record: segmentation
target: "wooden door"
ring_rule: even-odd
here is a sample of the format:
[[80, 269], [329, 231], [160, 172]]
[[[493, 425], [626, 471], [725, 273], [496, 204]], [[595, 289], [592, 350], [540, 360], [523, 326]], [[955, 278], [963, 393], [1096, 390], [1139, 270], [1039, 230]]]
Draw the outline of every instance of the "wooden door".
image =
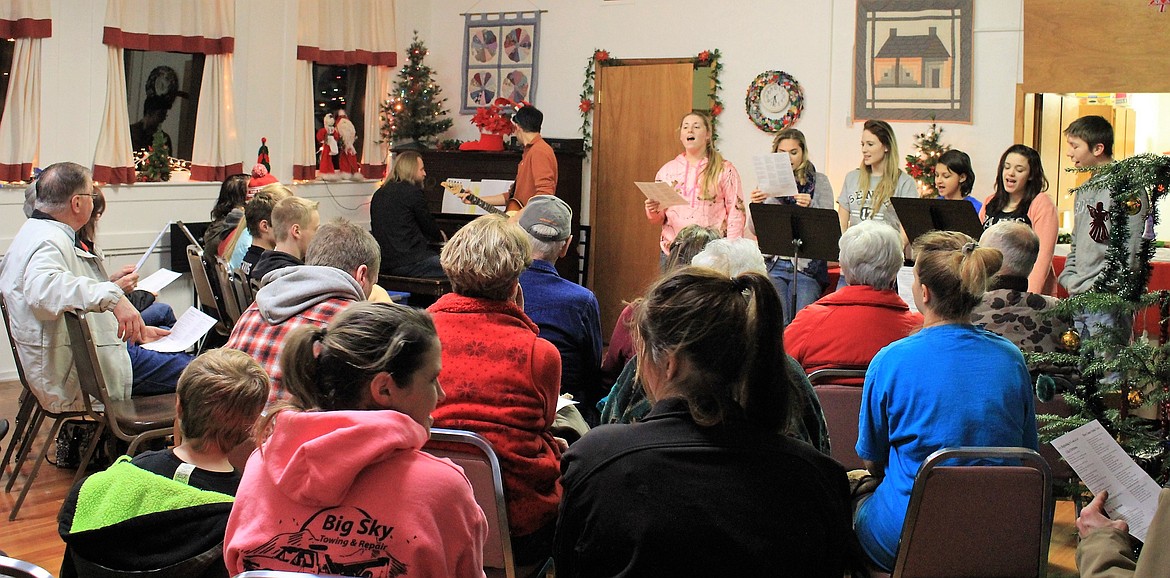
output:
[[599, 301], [603, 334], [607, 340], [626, 301], [639, 297], [658, 275], [660, 226], [651, 223], [645, 218], [644, 199], [634, 181], [652, 181], [661, 166], [681, 152], [678, 127], [681, 117], [691, 110], [694, 67], [691, 62], [672, 61], [599, 67], [595, 83], [596, 90], [591, 187], [591, 219], [593, 239], [590, 268], [591, 286]]

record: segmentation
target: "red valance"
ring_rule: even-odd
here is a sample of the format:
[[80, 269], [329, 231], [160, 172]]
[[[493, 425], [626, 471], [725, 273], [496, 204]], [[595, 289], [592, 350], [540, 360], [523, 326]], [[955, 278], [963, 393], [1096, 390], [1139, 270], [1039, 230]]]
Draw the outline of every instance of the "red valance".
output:
[[298, 0], [298, 18], [297, 59], [331, 65], [349, 65], [360, 64], [392, 67], [397, 65], [394, 0]]
[[46, 38], [51, 37], [52, 28], [50, 19], [44, 19], [24, 18], [14, 19], [0, 18], [0, 37], [9, 38]]
[[109, 0], [102, 42], [113, 47], [127, 49], [212, 54], [228, 54], [234, 52], [234, 3], [230, 0], [167, 0], [163, 2], [156, 0]]

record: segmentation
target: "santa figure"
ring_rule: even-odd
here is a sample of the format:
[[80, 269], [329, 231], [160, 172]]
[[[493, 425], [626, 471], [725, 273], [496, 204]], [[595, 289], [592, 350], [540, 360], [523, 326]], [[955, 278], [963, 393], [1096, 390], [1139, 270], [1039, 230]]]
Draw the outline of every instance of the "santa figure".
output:
[[338, 167], [341, 179], [359, 180], [363, 178], [360, 171], [360, 165], [357, 158], [355, 146], [357, 135], [355, 126], [349, 119], [344, 109], [338, 109], [336, 127], [340, 142], [340, 149]]
[[318, 172], [318, 178], [324, 180], [335, 180], [339, 178], [334, 168], [332, 156], [337, 155], [339, 151], [334, 118], [333, 114], [326, 114], [323, 121], [324, 126], [316, 132], [316, 140], [319, 146], [320, 158]]

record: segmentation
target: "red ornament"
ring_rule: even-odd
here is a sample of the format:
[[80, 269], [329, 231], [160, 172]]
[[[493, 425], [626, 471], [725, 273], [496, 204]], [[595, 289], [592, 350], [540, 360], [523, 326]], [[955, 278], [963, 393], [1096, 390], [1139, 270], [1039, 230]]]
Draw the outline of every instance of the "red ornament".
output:
[[723, 107], [720, 103], [715, 103], [711, 108], [711, 112], [712, 116], [719, 116], [723, 111]]
[[698, 62], [704, 64], [709, 61], [711, 56], [710, 51], [704, 50], [699, 53], [697, 57]]
[[594, 58], [596, 62], [601, 63], [606, 61], [609, 59], [609, 55], [607, 51], [603, 50], [595, 50]]
[[582, 99], [580, 103], [579, 108], [582, 113], [586, 113], [590, 112], [593, 106], [593, 102], [589, 99]]

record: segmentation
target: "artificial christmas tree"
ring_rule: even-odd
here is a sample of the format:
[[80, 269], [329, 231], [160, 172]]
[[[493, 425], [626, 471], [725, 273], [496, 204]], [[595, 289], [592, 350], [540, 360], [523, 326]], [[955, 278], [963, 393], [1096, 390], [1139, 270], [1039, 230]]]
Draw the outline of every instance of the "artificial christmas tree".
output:
[[156, 182], [169, 181], [171, 173], [170, 151], [166, 144], [167, 138], [161, 128], [154, 133], [152, 145], [148, 150], [148, 154], [138, 172], [138, 180], [146, 182]]
[[[1105, 313], [1116, 319], [1130, 318], [1145, 307], [1156, 306], [1160, 313], [1160, 333], [1156, 342], [1146, 335], [1136, 340], [1128, 325], [1099, 328], [1088, 337], [1071, 331], [1061, 337], [1069, 352], [1028, 355], [1029, 364], [1063, 368], [1063, 372], [1078, 375], [1065, 398], [1076, 413], [1071, 417], [1042, 416], [1048, 425], [1042, 429], [1042, 439], [1046, 441], [1095, 419], [1109, 431], [1130, 456], [1160, 483], [1166, 483], [1170, 469], [1167, 456], [1170, 421], [1167, 411], [1170, 398], [1170, 291], [1146, 292], [1152, 269], [1150, 262], [1154, 254], [1154, 226], [1158, 221], [1156, 207], [1170, 186], [1170, 157], [1146, 154], [1079, 171], [1091, 170], [1094, 176], [1075, 190], [1103, 189], [1111, 191], [1111, 207], [1100, 225], [1109, 229], [1106, 265], [1090, 292], [1068, 298], [1053, 310], [1053, 314], [1066, 317], [1087, 313]], [[1130, 237], [1130, 218], [1146, 208], [1151, 206], [1135, 261], [1131, 259], [1127, 241]], [[1037, 394], [1043, 399], [1054, 394], [1050, 381], [1041, 376], [1037, 383]], [[1090, 218], [1088, 211], [1075, 218]]]
[[919, 197], [928, 198], [937, 197], [937, 191], [935, 187], [935, 167], [940, 156], [952, 147], [940, 143], [942, 130], [933, 121], [928, 131], [915, 135], [916, 140], [915, 147], [916, 153], [905, 156], [907, 173], [918, 182]]
[[407, 53], [408, 63], [399, 71], [399, 78], [394, 90], [381, 105], [382, 121], [382, 136], [384, 141], [409, 140], [405, 147], [399, 145], [394, 148], [425, 148], [425, 143], [451, 128], [453, 121], [449, 118], [443, 118], [447, 113], [443, 106], [447, 99], [440, 96], [442, 91], [432, 78], [433, 70], [422, 62], [428, 52], [416, 32]]

